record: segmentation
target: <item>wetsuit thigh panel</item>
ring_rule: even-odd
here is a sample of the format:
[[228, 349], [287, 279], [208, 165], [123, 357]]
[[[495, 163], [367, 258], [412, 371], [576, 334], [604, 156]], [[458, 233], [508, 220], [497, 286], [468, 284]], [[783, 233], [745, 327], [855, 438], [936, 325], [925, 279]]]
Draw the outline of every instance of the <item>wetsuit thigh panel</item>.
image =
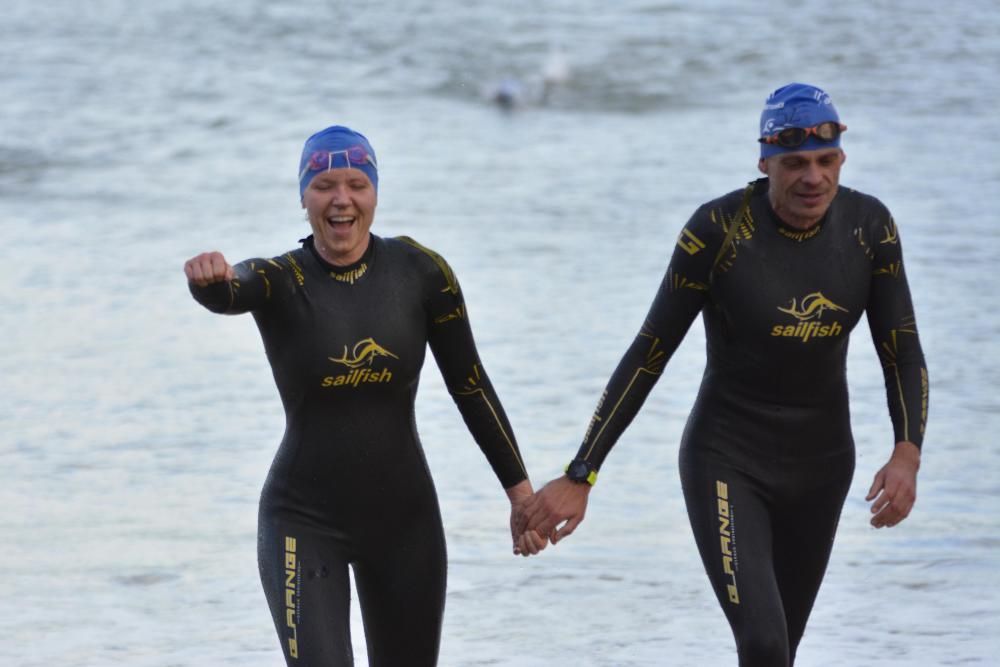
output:
[[682, 446], [680, 458], [680, 472], [687, 509], [696, 543], [713, 589], [731, 626], [737, 646], [740, 666], [782, 667], [789, 665], [789, 646], [781, 597], [774, 570], [772, 549], [773, 529], [770, 501], [758, 482], [712, 455]]
[[353, 563], [356, 584], [362, 612], [371, 667], [392, 667], [400, 665], [411, 667], [433, 667], [437, 661], [445, 599], [446, 577], [446, 555], [443, 529], [439, 521], [425, 522], [422, 527], [408, 529], [404, 534], [394, 533], [391, 540], [382, 540], [380, 545], [366, 544], [365, 552]]
[[350, 585], [347, 555], [340, 541], [320, 532], [275, 518], [266, 518], [262, 511], [258, 532], [258, 560], [262, 584], [282, 646], [287, 665], [299, 667], [352, 667], [354, 663], [350, 631]]
[[832, 549], [842, 507], [851, 483], [854, 467], [854, 452], [850, 451], [818, 462], [814, 460], [802, 464], [803, 469], [787, 476], [800, 481], [791, 496], [783, 501], [775, 519], [774, 561], [778, 584], [784, 606], [793, 660], [826, 569]]

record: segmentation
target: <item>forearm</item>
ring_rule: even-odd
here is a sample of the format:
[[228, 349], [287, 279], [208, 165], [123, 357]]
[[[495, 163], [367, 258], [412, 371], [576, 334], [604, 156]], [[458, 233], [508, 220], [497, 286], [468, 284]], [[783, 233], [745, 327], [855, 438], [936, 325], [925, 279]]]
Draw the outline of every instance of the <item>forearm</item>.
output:
[[929, 402], [929, 377], [921, 355], [920, 360], [909, 363], [883, 363], [887, 402], [896, 442], [909, 442], [921, 449], [926, 425]]
[[469, 323], [464, 314], [464, 305], [456, 298], [453, 303], [447, 304], [448, 312], [462, 313], [459, 317], [448, 318], [432, 323], [430, 330], [429, 343], [447, 388], [472, 436], [484, 454], [502, 486], [507, 489], [525, 480], [528, 476], [512, 428], [498, 396], [480, 361]]
[[526, 480], [528, 475], [510, 423], [499, 399], [488, 377], [480, 364], [474, 363], [465, 382], [460, 385], [449, 385], [449, 390], [471, 435], [482, 451], [502, 486], [507, 490]]
[[195, 300], [211, 312], [221, 314], [229, 312], [234, 300], [232, 281], [224, 281], [201, 287], [192, 282], [188, 283], [189, 290]]
[[[683, 264], [676, 252], [641, 329], [623, 356], [609, 380], [596, 408], [576, 457], [588, 462], [595, 469], [599, 469], [611, 449], [635, 417], [704, 304], [703, 284], [681, 279], [675, 267]], [[692, 283], [700, 286], [692, 289]]]
[[929, 399], [929, 377], [905, 280], [893, 283], [880, 285], [873, 293], [876, 298], [869, 309], [869, 321], [873, 339], [882, 365], [887, 402], [896, 442], [910, 442], [921, 447], [926, 424]]
[[614, 371], [599, 401], [577, 454], [577, 458], [587, 461], [595, 470], [600, 468], [611, 449], [635, 417], [661, 374], [668, 356], [665, 350], [659, 349], [659, 340], [644, 327], [627, 350]]

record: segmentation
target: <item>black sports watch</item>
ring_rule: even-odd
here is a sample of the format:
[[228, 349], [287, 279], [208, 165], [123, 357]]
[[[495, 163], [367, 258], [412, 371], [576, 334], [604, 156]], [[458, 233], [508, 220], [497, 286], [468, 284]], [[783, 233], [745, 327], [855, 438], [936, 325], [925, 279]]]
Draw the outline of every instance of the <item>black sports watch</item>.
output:
[[567, 477], [571, 480], [577, 483], [586, 483], [592, 486], [596, 483], [598, 473], [594, 465], [589, 462], [575, 457], [567, 466], [565, 470]]

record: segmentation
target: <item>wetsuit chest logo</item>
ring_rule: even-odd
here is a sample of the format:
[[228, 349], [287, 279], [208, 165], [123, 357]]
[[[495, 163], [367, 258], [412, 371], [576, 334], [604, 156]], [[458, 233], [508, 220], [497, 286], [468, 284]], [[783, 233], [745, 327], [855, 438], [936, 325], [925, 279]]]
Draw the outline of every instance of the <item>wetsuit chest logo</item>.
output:
[[338, 387], [347, 386], [355, 388], [362, 384], [373, 383], [386, 383], [391, 381], [392, 375], [388, 368], [382, 367], [380, 371], [372, 368], [374, 361], [379, 358], [387, 358], [398, 359], [399, 357], [377, 343], [371, 336], [357, 342], [349, 352], [345, 344], [342, 357], [328, 357], [329, 361], [339, 364], [347, 368], [347, 372], [337, 375], [324, 377], [322, 381], [322, 387]]
[[836, 321], [825, 324], [821, 321], [825, 312], [839, 312], [848, 313], [847, 309], [836, 304], [818, 291], [802, 297], [801, 304], [797, 298], [792, 298], [787, 306], [777, 306], [778, 310], [789, 315], [797, 321], [793, 324], [786, 323], [773, 325], [771, 336], [777, 337], [798, 338], [804, 343], [815, 338], [822, 338], [840, 335], [844, 329], [842, 325]]

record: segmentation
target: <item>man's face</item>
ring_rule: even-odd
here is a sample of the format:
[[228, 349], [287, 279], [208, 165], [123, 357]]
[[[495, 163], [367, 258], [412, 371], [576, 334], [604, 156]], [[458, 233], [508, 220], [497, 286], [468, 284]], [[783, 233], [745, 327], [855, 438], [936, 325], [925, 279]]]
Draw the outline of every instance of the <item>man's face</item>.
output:
[[818, 222], [825, 214], [838, 190], [840, 169], [847, 156], [839, 147], [815, 150], [783, 153], [760, 159], [759, 170], [769, 177], [769, 199], [772, 207], [784, 223], [797, 228], [808, 228]]

